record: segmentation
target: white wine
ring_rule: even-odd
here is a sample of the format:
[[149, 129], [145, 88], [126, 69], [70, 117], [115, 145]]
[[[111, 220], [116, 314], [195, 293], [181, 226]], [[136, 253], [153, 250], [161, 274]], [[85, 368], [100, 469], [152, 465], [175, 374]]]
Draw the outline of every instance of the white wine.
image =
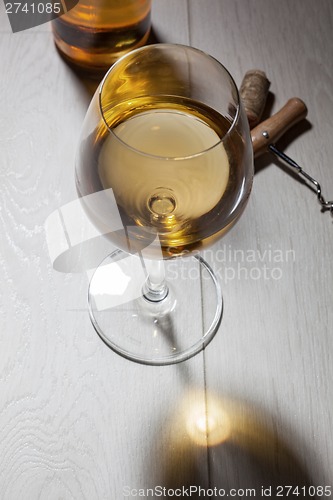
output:
[[[207, 107], [193, 101], [165, 98], [136, 99], [129, 111], [129, 103], [124, 104], [117, 110], [112, 108], [104, 114], [110, 130], [102, 126], [88, 138], [81, 156], [83, 174], [78, 185], [79, 195], [83, 195], [104, 189], [113, 190], [125, 231], [109, 235], [119, 247], [127, 251], [136, 251], [148, 245], [158, 235], [164, 256], [168, 257], [186, 253], [211, 242], [230, 226], [236, 217], [244, 175], [242, 166], [243, 146], [239, 133], [228, 134], [231, 124], [228, 120]], [[97, 224], [98, 213], [91, 214]], [[154, 245], [148, 248], [154, 254]]]
[[[228, 157], [222, 144], [212, 147], [221, 141], [215, 131], [204, 122], [190, 114], [160, 109], [138, 114], [114, 129], [114, 135], [110, 134], [101, 149], [99, 159], [99, 174], [103, 188], [112, 188], [120, 205], [133, 217], [137, 224], [156, 227], [160, 234], [174, 232], [186, 226], [191, 220], [196, 219], [213, 209], [222, 197], [227, 185], [229, 176], [229, 164]], [[130, 148], [125, 147], [118, 139], [125, 142]], [[124, 178], [124, 165], [127, 170]]]

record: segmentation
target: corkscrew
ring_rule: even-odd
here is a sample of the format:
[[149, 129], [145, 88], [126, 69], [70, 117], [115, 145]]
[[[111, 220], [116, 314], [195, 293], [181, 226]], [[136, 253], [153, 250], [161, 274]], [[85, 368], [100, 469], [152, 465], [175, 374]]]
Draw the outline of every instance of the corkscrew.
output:
[[240, 94], [248, 119], [251, 130], [251, 135], [254, 154], [255, 158], [268, 151], [288, 165], [292, 170], [305, 179], [314, 187], [317, 198], [322, 208], [322, 211], [330, 211], [333, 218], [333, 201], [326, 201], [322, 193], [322, 189], [320, 183], [291, 158], [277, 147], [275, 143], [286, 131], [306, 117], [307, 113], [307, 108], [304, 102], [300, 99], [295, 97], [288, 100], [286, 104], [276, 113], [261, 123], [260, 121], [266, 102], [270, 83], [264, 72], [257, 70], [251, 70], [246, 73], [242, 82], [240, 89]]

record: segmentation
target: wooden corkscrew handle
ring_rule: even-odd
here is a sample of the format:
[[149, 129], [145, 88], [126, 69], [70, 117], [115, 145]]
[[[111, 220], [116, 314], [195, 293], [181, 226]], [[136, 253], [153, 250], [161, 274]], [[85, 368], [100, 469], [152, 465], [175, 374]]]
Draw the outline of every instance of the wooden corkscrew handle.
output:
[[253, 147], [254, 155], [256, 157], [265, 152], [270, 144], [275, 143], [288, 130], [297, 123], [306, 117], [307, 113], [307, 108], [305, 104], [301, 99], [295, 97], [288, 100], [286, 104], [276, 113], [264, 121], [260, 123], [254, 128], [251, 131], [251, 135]]

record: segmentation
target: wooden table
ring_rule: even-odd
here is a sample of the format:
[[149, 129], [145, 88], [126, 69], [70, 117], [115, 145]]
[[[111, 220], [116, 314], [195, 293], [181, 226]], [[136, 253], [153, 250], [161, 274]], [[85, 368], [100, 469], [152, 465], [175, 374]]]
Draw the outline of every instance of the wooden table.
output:
[[[1, 85], [0, 99], [1, 197], [0, 416], [0, 496], [2, 500], [164, 498], [174, 495], [198, 498], [212, 494], [238, 497], [286, 497], [297, 498], [330, 497], [333, 486], [333, 306], [332, 219], [328, 213], [322, 213], [312, 190], [296, 180], [270, 154], [258, 159], [253, 190], [247, 209], [235, 229], [205, 254], [221, 280], [226, 307], [218, 334], [204, 352], [183, 364], [164, 367], [145, 367], [120, 358], [101, 342], [90, 322], [86, 307], [87, 274], [65, 274], [54, 271], [48, 254], [44, 225], [50, 213], [76, 198], [74, 179], [74, 157], [80, 129], [91, 95], [55, 51], [49, 24], [13, 35], [1, 1], [0, 9]], [[297, 95], [308, 104], [308, 118], [280, 141], [279, 146], [322, 183], [325, 197], [333, 198], [333, 5], [331, 0], [154, 0], [152, 16], [155, 37], [160, 41], [189, 44], [208, 52], [225, 64], [239, 85], [246, 70], [254, 68], [264, 69], [272, 83], [267, 112], [274, 113], [291, 97]]]

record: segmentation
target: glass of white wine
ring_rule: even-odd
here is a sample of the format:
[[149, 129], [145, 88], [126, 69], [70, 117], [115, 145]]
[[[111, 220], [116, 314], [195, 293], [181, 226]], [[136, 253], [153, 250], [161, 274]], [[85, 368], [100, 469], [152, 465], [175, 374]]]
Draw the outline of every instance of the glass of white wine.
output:
[[199, 252], [223, 236], [236, 222], [246, 205], [253, 181], [253, 152], [247, 119], [241, 104], [237, 88], [229, 72], [214, 58], [192, 47], [172, 44], [157, 44], [134, 50], [117, 61], [106, 74], [93, 98], [85, 119], [76, 164], [76, 183], [79, 196], [90, 219], [116, 248], [95, 271], [89, 286], [89, 306], [91, 320], [97, 332], [107, 345], [126, 358], [146, 364], [160, 365], [176, 363], [190, 358], [206, 347], [218, 329], [222, 318], [222, 296], [220, 286], [210, 266], [199, 256]]

